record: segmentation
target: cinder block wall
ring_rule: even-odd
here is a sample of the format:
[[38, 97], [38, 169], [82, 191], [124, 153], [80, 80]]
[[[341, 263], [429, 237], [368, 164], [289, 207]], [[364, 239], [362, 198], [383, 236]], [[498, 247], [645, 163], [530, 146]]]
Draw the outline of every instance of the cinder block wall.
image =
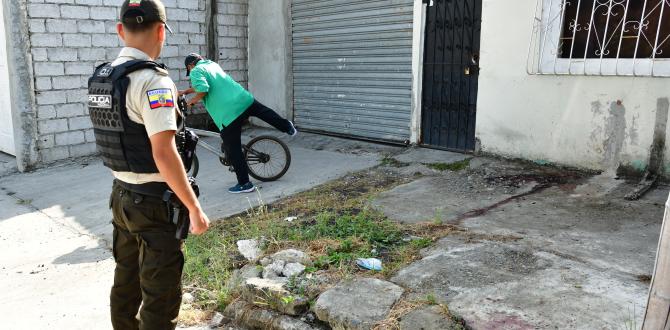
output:
[[[122, 45], [116, 34], [116, 26], [121, 0], [29, 0], [28, 11], [31, 52], [35, 80], [34, 85], [37, 107], [37, 127], [39, 163], [45, 163], [94, 154], [95, 150], [93, 131], [86, 107], [87, 80], [96, 65], [115, 59]], [[186, 87], [188, 83], [182, 59], [191, 52], [206, 53], [205, 20], [206, 0], [164, 0], [168, 13], [168, 21], [176, 34], [169, 35], [160, 60], [168, 65], [171, 76], [180, 89]], [[220, 49], [220, 63], [232, 76], [246, 86], [247, 76], [247, 0], [217, 0], [218, 38]]]

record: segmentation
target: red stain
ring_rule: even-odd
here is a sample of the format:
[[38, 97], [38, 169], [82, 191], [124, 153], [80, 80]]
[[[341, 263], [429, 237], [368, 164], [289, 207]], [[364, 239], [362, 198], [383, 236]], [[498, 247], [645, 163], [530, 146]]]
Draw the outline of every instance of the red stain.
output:
[[506, 315], [498, 314], [492, 319], [482, 325], [481, 329], [492, 330], [532, 330], [537, 328], [518, 316], [514, 315]]

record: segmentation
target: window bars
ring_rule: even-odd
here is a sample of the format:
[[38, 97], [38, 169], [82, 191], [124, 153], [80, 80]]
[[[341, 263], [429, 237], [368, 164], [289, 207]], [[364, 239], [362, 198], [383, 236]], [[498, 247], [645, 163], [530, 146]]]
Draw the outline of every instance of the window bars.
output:
[[528, 74], [644, 76], [670, 77], [670, 0], [538, 0], [534, 21], [528, 59]]

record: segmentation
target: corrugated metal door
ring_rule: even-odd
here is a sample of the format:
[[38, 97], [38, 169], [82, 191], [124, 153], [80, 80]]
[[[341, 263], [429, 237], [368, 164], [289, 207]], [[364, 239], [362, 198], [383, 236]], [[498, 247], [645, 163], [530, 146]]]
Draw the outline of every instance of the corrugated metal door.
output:
[[372, 139], [403, 142], [409, 139], [411, 115], [411, 71], [413, 8], [413, 0], [292, 0], [294, 98], [295, 121], [298, 126], [305, 129]]

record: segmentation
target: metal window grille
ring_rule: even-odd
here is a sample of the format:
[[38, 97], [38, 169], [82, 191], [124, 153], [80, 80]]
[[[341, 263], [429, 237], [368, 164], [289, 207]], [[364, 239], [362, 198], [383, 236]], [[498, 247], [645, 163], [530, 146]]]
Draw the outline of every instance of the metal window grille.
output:
[[609, 75], [670, 77], [670, 0], [538, 0], [533, 26], [533, 33], [529, 51], [528, 72], [533, 74]]

